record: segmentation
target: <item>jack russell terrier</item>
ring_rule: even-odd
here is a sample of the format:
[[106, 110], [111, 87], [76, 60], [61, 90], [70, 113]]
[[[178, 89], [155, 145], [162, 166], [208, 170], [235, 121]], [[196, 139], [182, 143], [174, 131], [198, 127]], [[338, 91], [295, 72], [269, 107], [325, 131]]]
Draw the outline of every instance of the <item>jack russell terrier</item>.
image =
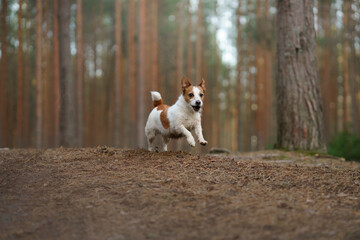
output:
[[187, 142], [191, 147], [195, 147], [195, 141], [190, 131], [194, 129], [199, 141], [201, 145], [206, 145], [207, 141], [203, 138], [201, 123], [201, 115], [203, 106], [203, 102], [205, 90], [205, 82], [203, 78], [198, 86], [193, 86], [187, 78], [183, 77], [181, 81], [182, 89], [182, 93], [175, 104], [171, 106], [165, 105], [159, 92], [152, 91], [151, 95], [153, 103], [153, 109], [149, 115], [145, 128], [145, 132], [147, 139], [149, 151], [154, 151], [154, 140], [157, 135], [161, 135], [161, 151], [167, 151], [167, 144], [170, 138], [178, 139], [176, 138], [186, 137]]

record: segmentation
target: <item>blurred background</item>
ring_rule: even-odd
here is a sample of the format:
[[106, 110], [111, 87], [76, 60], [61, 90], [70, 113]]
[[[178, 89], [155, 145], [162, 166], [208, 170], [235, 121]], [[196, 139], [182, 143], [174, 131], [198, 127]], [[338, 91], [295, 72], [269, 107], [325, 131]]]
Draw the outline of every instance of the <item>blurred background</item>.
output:
[[[206, 151], [212, 147], [220, 147], [235, 151], [250, 151], [272, 148], [276, 137], [275, 100], [275, 75], [276, 51], [275, 47], [276, 1], [272, 0], [94, 0], [70, 0], [69, 49], [71, 56], [71, 82], [74, 92], [73, 99], [74, 117], [64, 124], [73, 126], [72, 147], [105, 145], [129, 148], [146, 148], [144, 129], [147, 117], [152, 107], [149, 90], [160, 91], [166, 104], [172, 105], [181, 93], [180, 82], [182, 76], [187, 76], [195, 85], [204, 77], [207, 87], [203, 120], [204, 137], [210, 144], [200, 151]], [[1, 0], [1, 19], [0, 38], [1, 42], [0, 91], [0, 147], [38, 147], [45, 148], [61, 146], [60, 114], [61, 109], [60, 86], [59, 42], [64, 41], [59, 35], [59, 0]], [[323, 101], [326, 139], [329, 143], [346, 132], [354, 136], [360, 137], [359, 106], [360, 102], [360, 0], [319, 0], [314, 2], [315, 26], [317, 37], [318, 70]], [[171, 150], [188, 148], [180, 139], [170, 145]]]

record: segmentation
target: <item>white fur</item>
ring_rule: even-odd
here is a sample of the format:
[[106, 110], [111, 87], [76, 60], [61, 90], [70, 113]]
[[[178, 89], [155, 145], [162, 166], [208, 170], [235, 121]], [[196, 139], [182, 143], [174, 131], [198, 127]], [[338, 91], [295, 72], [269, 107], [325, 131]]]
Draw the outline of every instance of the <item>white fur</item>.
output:
[[[154, 108], [149, 115], [145, 128], [145, 133], [147, 137], [148, 143], [148, 149], [151, 151], [155, 150], [154, 147], [154, 139], [157, 135], [161, 135], [162, 139], [162, 151], [167, 151], [167, 144], [170, 138], [174, 138], [185, 137], [190, 146], [195, 147], [195, 141], [190, 131], [194, 129], [199, 141], [201, 145], [206, 145], [207, 141], [203, 138], [201, 123], [201, 116], [203, 103], [200, 96], [200, 89], [197, 87], [193, 87], [193, 92], [194, 96], [188, 104], [182, 94], [174, 105], [170, 106], [167, 112], [167, 117], [170, 123], [170, 127], [166, 130], [163, 126], [160, 119], [161, 110], [157, 110], [157, 107]], [[161, 99], [160, 93], [156, 92], [151, 92], [152, 97], [153, 101], [157, 101]], [[201, 109], [197, 112], [191, 107], [196, 105], [195, 101], [200, 101]]]
[[161, 99], [161, 94], [160, 93], [155, 91], [151, 91], [150, 94], [151, 92], [151, 96], [153, 101], [157, 101]]

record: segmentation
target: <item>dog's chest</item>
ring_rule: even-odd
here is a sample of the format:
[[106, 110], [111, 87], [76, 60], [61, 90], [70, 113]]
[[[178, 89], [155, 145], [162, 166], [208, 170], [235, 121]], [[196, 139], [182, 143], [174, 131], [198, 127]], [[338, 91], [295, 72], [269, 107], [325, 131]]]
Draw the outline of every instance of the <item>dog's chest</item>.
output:
[[195, 126], [197, 121], [196, 122], [196, 118], [193, 117], [183, 116], [180, 122], [180, 124], [184, 126], [186, 128], [191, 131]]

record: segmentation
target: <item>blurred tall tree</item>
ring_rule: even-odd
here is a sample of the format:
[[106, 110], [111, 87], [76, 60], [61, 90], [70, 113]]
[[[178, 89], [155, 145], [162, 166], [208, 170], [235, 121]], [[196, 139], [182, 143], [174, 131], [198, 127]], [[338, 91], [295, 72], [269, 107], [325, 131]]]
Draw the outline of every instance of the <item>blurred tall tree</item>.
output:
[[[235, 108], [236, 112], [235, 117], [236, 115], [236, 122], [234, 131], [237, 133], [239, 133], [239, 132], [241, 125], [241, 105], [242, 87], [241, 83], [242, 63], [242, 58], [243, 60], [242, 51], [242, 31], [243, 31], [240, 19], [242, 16], [242, 6], [243, 0], [238, 0], [238, 6], [236, 12], [236, 16], [237, 36], [236, 40], [237, 54], [237, 73], [236, 84], [237, 88], [236, 97], [236, 106]], [[237, 134], [237, 138], [236, 141], [237, 145], [237, 149], [238, 151], [241, 147], [241, 135], [242, 134]]]
[[8, 7], [7, 0], [2, 0], [1, 19], [1, 28], [2, 32], [1, 37], [1, 58], [0, 67], [1, 71], [0, 78], [0, 99], [1, 103], [0, 105], [2, 109], [0, 112], [0, 131], [1, 135], [0, 137], [1, 141], [0, 144], [5, 147], [8, 146], [7, 137], [8, 133], [7, 120], [7, 111], [8, 113], [7, 106], [7, 24], [6, 20]]
[[[348, 74], [349, 88], [350, 103], [351, 121], [351, 132], [354, 132], [358, 136], [360, 136], [360, 129], [359, 102], [357, 98], [357, 95], [359, 91], [356, 76], [356, 71], [359, 67], [356, 67], [356, 50], [355, 46], [356, 42], [356, 26], [355, 22], [356, 16], [355, 18], [354, 4], [350, 1], [345, 1], [343, 7], [344, 5], [344, 13], [345, 11], [344, 19], [345, 39], [345, 43], [347, 47], [344, 51], [348, 54], [348, 58], [344, 59], [344, 61], [348, 61], [349, 75]], [[360, 10], [357, 9], [358, 13]]]
[[84, 60], [83, 37], [83, 29], [82, 4], [82, 0], [77, 0], [76, 19], [76, 45], [77, 49], [76, 62], [76, 87], [77, 117], [77, 135], [79, 147], [83, 145], [83, 93], [84, 71]]
[[136, 118], [137, 114], [136, 110], [138, 101], [137, 102], [136, 85], [137, 87], [136, 74], [137, 69], [136, 66], [136, 57], [135, 34], [135, 21], [136, 23], [135, 14], [135, 1], [129, 1], [128, 10], [128, 42], [127, 40], [128, 48], [128, 70], [129, 92], [129, 99], [130, 105], [129, 107], [130, 123], [127, 128], [132, 132], [128, 134], [131, 146], [135, 146], [136, 138], [137, 137], [136, 132]]
[[350, 131], [351, 127], [350, 103], [349, 74], [349, 60], [348, 62], [349, 54], [349, 43], [346, 31], [347, 27], [348, 29], [349, 19], [349, 11], [351, 7], [351, 2], [345, 0], [342, 5], [342, 11], [344, 15], [343, 20], [343, 38], [342, 53], [343, 59], [342, 61], [343, 65], [342, 64], [343, 73], [343, 116], [342, 114], [343, 120], [342, 118], [343, 124], [343, 130], [347, 132], [348, 131]]
[[125, 85], [123, 71], [123, 62], [122, 57], [123, 59], [122, 46], [122, 13], [121, 15], [122, 9], [122, 5], [121, 0], [115, 0], [115, 13], [116, 17], [115, 26], [116, 26], [115, 33], [116, 44], [115, 63], [115, 102], [114, 109], [115, 107], [114, 130], [114, 142], [115, 146], [120, 146], [121, 142], [121, 137], [123, 134], [123, 118], [122, 113], [124, 113], [123, 109], [124, 103], [123, 105], [124, 97], [123, 99], [124, 91], [124, 87]]
[[137, 124], [137, 142], [139, 147], [145, 147], [145, 135], [144, 131], [145, 121], [145, 100], [144, 95], [146, 94], [145, 90], [146, 78], [146, 71], [147, 65], [146, 61], [147, 57], [147, 53], [146, 49], [147, 45], [147, 36], [146, 32], [147, 28], [147, 21], [146, 23], [147, 15], [147, 7], [146, 0], [140, 0], [139, 3], [139, 73], [138, 90], [137, 94], [138, 100], [137, 111], [138, 109]]
[[22, 147], [23, 131], [23, 80], [23, 36], [22, 29], [23, 31], [22, 19], [23, 21], [22, 12], [22, 0], [19, 0], [18, 19], [18, 38], [19, 42], [18, 51], [18, 62], [17, 71], [18, 75], [17, 88], [17, 127], [16, 131], [17, 135], [17, 145], [18, 147]]
[[193, 29], [192, 28], [192, 19], [191, 4], [191, 0], [188, 0], [187, 9], [187, 19], [188, 23], [187, 28], [187, 36], [188, 34], [187, 41], [187, 77], [190, 79], [192, 79], [193, 71], [193, 52], [192, 33]]
[[202, 52], [203, 54], [202, 47], [202, 30], [203, 26], [202, 22], [203, 20], [202, 5], [202, 1], [198, 1], [197, 18], [197, 27], [196, 32], [197, 30], [196, 45], [196, 77], [193, 84], [195, 84], [197, 80], [198, 81], [200, 82], [203, 75], [202, 62]]
[[54, 0], [53, 7], [53, 88], [54, 98], [53, 107], [54, 129], [54, 145], [59, 147], [60, 141], [60, 86], [60, 65], [59, 60], [60, 62], [59, 51], [59, 25], [58, 12], [59, 0]]
[[151, 68], [152, 74], [152, 89], [155, 90], [159, 90], [159, 75], [158, 50], [158, 0], [153, 0], [151, 1], [152, 5], [152, 28], [151, 33], [152, 33], [151, 37], [152, 37], [151, 41], [152, 41], [151, 47], [152, 53], [151, 58], [151, 62], [152, 70]]
[[44, 110], [43, 115], [43, 147], [47, 148], [53, 146], [53, 105], [52, 107], [53, 99], [53, 72], [52, 67], [53, 69], [52, 58], [52, 36], [48, 33], [52, 32], [51, 20], [50, 1], [45, 1], [44, 4], [43, 14], [45, 27], [44, 30], [43, 47], [44, 53], [44, 59], [43, 68], [44, 66], [43, 83], [43, 101], [44, 107], [43, 105]]
[[43, 91], [42, 68], [42, 9], [42, 0], [37, 0], [37, 5], [36, 10], [37, 8], [36, 25], [36, 147], [39, 148], [43, 147], [42, 141], [43, 129], [42, 131], [43, 121]]
[[[181, 0], [179, 3], [179, 7], [177, 19], [178, 31], [177, 42], [177, 46], [176, 71], [176, 80], [180, 80], [184, 74], [183, 75], [184, 49], [184, 16], [185, 0]], [[175, 87], [178, 86], [178, 82], [174, 80]]]
[[61, 139], [60, 144], [66, 147], [72, 146], [76, 146], [77, 143], [76, 134], [75, 95], [74, 82], [72, 72], [72, 64], [70, 50], [70, 28], [69, 30], [70, 22], [70, 0], [60, 0], [59, 3], [59, 39], [60, 61], [60, 76], [61, 98], [60, 130], [61, 135]]

